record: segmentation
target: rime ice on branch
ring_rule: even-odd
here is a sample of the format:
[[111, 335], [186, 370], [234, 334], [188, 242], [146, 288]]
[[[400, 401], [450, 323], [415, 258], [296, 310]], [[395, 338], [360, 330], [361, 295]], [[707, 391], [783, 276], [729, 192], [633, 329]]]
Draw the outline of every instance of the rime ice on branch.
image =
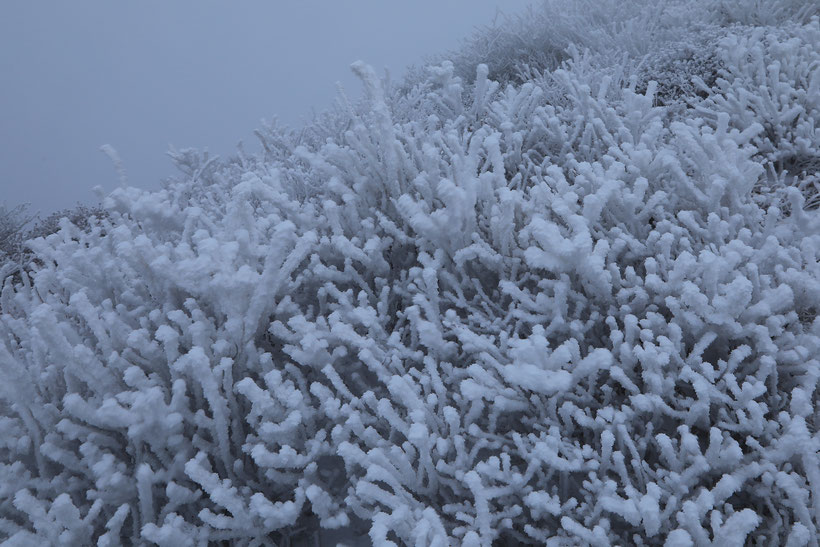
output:
[[[172, 153], [182, 174], [157, 193], [124, 187], [105, 198], [105, 212], [81, 227], [65, 220], [56, 233], [27, 242], [36, 257], [22, 276], [5, 278], [0, 303], [0, 536], [12, 545], [210, 544], [269, 545], [327, 539], [332, 532], [380, 545], [590, 544], [742, 545], [750, 543], [816, 546], [820, 521], [820, 478], [817, 389], [820, 372], [820, 221], [817, 210], [818, 121], [820, 117], [820, 27], [816, 7], [792, 1], [710, 0], [595, 2], [610, 18], [554, 0], [532, 19], [509, 22], [496, 40], [475, 41], [455, 62], [441, 62], [399, 88], [391, 87], [364, 64], [353, 65], [365, 85], [365, 102], [340, 106], [298, 134], [270, 127], [258, 132], [264, 152], [222, 160], [189, 150]], [[506, 32], [527, 43], [517, 50]]]

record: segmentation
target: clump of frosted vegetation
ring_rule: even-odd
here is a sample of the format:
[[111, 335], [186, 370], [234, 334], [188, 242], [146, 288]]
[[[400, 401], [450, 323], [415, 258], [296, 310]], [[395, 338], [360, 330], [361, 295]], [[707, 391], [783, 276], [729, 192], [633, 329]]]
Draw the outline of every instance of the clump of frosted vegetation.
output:
[[399, 89], [387, 87], [365, 64], [354, 64], [367, 92], [364, 104], [341, 106], [299, 134], [271, 127], [259, 131], [264, 151], [224, 160], [189, 151], [174, 153], [183, 175], [157, 192], [122, 187], [105, 199], [105, 213], [81, 229], [65, 219], [56, 233], [28, 242], [37, 257], [20, 277], [6, 279], [0, 300], [0, 535], [11, 545], [290, 545], [341, 540], [382, 545], [818, 545], [820, 470], [817, 403], [820, 372], [820, 225], [818, 191], [820, 96], [820, 23], [817, 4], [801, 1], [710, 0], [573, 2], [552, 0], [529, 16], [481, 33], [450, 61], [437, 63]]

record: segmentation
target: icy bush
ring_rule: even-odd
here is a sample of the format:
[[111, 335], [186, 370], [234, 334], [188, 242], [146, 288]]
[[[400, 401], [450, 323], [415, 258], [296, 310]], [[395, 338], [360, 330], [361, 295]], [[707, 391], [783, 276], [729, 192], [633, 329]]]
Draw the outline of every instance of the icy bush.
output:
[[28, 239], [47, 236], [60, 230], [60, 222], [64, 218], [82, 230], [88, 229], [90, 223], [94, 222], [93, 217], [103, 217], [107, 214], [100, 206], [89, 206], [78, 203], [75, 207], [55, 212], [44, 219], [40, 219], [37, 215], [28, 213], [28, 204], [21, 205], [11, 209], [0, 207], [0, 286], [7, 277], [13, 276], [13, 280], [21, 281], [23, 272], [31, 268], [31, 261], [36, 259], [30, 248], [25, 244]]
[[59, 210], [36, 222], [32, 228], [25, 233], [25, 239], [31, 239], [41, 237], [46, 237], [51, 234], [58, 232], [61, 228], [61, 221], [65, 219], [72, 224], [81, 230], [86, 230], [98, 219], [104, 218], [106, 214], [105, 210], [99, 206], [89, 206], [78, 202], [73, 208]]
[[[721, 31], [719, 76], [690, 93], [684, 85], [674, 107], [656, 102], [657, 82], [638, 90], [643, 58], [607, 65], [593, 52], [576, 51], [529, 81], [502, 86], [481, 63], [468, 84], [453, 63], [443, 62], [401, 93], [386, 88], [367, 65], [353, 65], [366, 90], [367, 108], [343, 107], [301, 135], [270, 127], [259, 132], [264, 152], [223, 160], [192, 151], [173, 152], [183, 175], [156, 193], [123, 187], [105, 199], [106, 217], [95, 217], [84, 231], [64, 219], [58, 232], [29, 242], [38, 259], [20, 284], [7, 279], [0, 299], [0, 534], [11, 544], [295, 545], [337, 530], [377, 545], [672, 545], [817, 544], [820, 515], [820, 439], [816, 407], [820, 360], [820, 218], [805, 187], [811, 172], [776, 166], [781, 157], [817, 158], [819, 20], [796, 18], [767, 27], [736, 25]], [[717, 2], [677, 2], [705, 21]], [[591, 15], [586, 33], [594, 35], [600, 21]], [[690, 29], [699, 40], [700, 18]]]
[[13, 208], [9, 208], [0, 205], [0, 281], [8, 276], [17, 273], [25, 262], [25, 228], [34, 217], [28, 214], [28, 205], [24, 204]]

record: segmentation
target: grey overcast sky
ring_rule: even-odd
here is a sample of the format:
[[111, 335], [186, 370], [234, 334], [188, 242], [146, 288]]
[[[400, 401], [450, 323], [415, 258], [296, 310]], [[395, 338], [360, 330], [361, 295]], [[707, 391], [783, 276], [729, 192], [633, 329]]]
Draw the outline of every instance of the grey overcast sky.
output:
[[360, 58], [382, 73], [385, 67], [398, 79], [408, 65], [454, 48], [478, 26], [490, 24], [498, 12], [517, 13], [533, 0], [286, 0], [3, 0], [0, 4], [0, 204], [11, 206], [25, 202], [43, 213], [96, 200], [91, 188], [100, 184], [107, 192], [117, 186], [118, 177], [109, 159], [98, 148], [108, 143], [119, 152], [131, 185], [158, 189], [160, 180], [174, 172], [166, 152], [169, 146], [201, 148], [218, 155], [231, 155], [240, 139], [250, 150], [256, 147], [252, 132], [264, 120], [276, 119], [295, 128], [333, 102], [338, 81], [352, 97], [360, 96], [360, 87], [348, 66]]

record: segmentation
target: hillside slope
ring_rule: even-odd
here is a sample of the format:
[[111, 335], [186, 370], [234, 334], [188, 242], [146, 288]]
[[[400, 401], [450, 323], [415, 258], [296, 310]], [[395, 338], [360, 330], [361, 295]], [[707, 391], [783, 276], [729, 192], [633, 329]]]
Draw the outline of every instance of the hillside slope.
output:
[[817, 402], [820, 373], [820, 230], [818, 176], [820, 165], [820, 8], [803, 1], [706, 0], [594, 2], [551, 0], [527, 16], [479, 32], [465, 47], [392, 87], [361, 62], [353, 66], [367, 93], [362, 105], [343, 102], [300, 133], [271, 127], [258, 131], [264, 152], [221, 160], [190, 150], [175, 153], [181, 175], [158, 192], [123, 187], [104, 199], [105, 217], [28, 242], [37, 256], [19, 282], [6, 278], [0, 297], [0, 533], [7, 545], [306, 545], [340, 538], [379, 545], [670, 545], [818, 544], [820, 472]]

